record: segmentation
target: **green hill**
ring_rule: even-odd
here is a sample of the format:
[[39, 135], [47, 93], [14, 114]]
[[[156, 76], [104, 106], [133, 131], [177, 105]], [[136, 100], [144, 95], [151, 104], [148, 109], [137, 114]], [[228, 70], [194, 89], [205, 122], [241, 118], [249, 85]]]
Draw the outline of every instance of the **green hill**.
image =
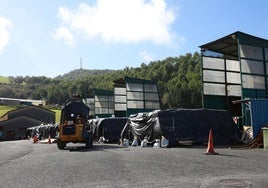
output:
[[0, 106], [0, 118], [2, 116], [9, 111], [10, 111], [18, 108], [15, 106], [1, 105]]
[[11, 83], [10, 82], [8, 77], [0, 76], [0, 83], [7, 84]]
[[[74, 94], [80, 94], [85, 97], [92, 95], [93, 88], [99, 89], [112, 90], [114, 85], [113, 81], [123, 78], [126, 76], [130, 77], [156, 81], [158, 85], [159, 93], [159, 97], [162, 109], [185, 108], [200, 108], [202, 105], [201, 93], [202, 89], [201, 76], [201, 58], [199, 53], [195, 52], [194, 54], [189, 53], [176, 57], [169, 57], [165, 59], [151, 62], [147, 64], [142, 63], [140, 67], [133, 68], [131, 67], [127, 67], [122, 70], [97, 70], [77, 69], [65, 74], [59, 76], [55, 78], [48, 78], [44, 76], [8, 77], [2, 77], [2, 83], [0, 89], [0, 97], [30, 99], [34, 99], [38, 100], [42, 99], [46, 100], [49, 104], [55, 104], [62, 105], [68, 98]], [[8, 82], [7, 78], [10, 78], [10, 84], [5, 84]]]
[[73, 80], [79, 78], [90, 76], [94, 76], [110, 73], [116, 72], [115, 70], [111, 70], [107, 69], [103, 70], [98, 70], [94, 69], [96, 70], [82, 69], [76, 69], [72, 71], [71, 71], [60, 76], [55, 77], [55, 79], [62, 80]]

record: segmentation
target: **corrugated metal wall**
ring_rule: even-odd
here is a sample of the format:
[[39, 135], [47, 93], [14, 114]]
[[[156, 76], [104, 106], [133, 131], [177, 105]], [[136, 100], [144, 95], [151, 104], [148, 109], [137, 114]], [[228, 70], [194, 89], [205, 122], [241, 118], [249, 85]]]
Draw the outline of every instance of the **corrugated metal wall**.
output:
[[253, 134], [254, 139], [255, 138], [258, 136], [259, 132], [261, 129], [261, 127], [268, 125], [268, 99], [251, 99], [250, 102], [250, 108], [251, 122]]

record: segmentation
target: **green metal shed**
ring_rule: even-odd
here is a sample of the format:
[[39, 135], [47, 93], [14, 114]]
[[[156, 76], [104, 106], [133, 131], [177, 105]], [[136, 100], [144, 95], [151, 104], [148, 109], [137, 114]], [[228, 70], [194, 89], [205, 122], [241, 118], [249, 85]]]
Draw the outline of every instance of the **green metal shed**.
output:
[[95, 117], [101, 118], [110, 117], [114, 115], [114, 94], [112, 90], [96, 89], [94, 89], [93, 92], [93, 97], [92, 99], [93, 105], [90, 106], [91, 115], [92, 115]]
[[156, 82], [154, 81], [130, 77], [125, 77], [118, 80], [114, 81], [114, 88], [115, 116], [118, 117], [128, 117], [129, 115], [138, 113], [143, 112], [150, 112], [157, 109], [160, 109], [160, 104], [159, 100], [158, 87]]
[[201, 50], [202, 64], [202, 81], [203, 85], [202, 98], [203, 108], [228, 110], [232, 116], [240, 116], [243, 120], [244, 125], [248, 115], [245, 104], [232, 102], [235, 101], [251, 98], [257, 99], [262, 98], [268, 98], [267, 86], [268, 78], [268, 40], [237, 31], [219, 39], [200, 46]]

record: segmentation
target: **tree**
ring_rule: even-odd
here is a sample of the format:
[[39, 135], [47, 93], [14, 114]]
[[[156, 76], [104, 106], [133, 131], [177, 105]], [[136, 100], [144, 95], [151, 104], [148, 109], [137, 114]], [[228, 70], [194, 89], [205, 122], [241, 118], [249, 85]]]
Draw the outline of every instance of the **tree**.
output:
[[113, 90], [114, 81], [126, 76], [155, 81], [157, 82], [159, 91], [159, 96], [161, 100], [161, 105], [162, 109], [187, 108], [201, 108], [201, 58], [199, 53], [195, 52], [194, 54], [189, 53], [176, 57], [169, 57], [160, 61], [153, 61], [147, 64], [143, 63], [138, 68], [127, 67], [122, 70], [113, 71], [115, 70], [75, 70], [56, 78], [47, 78], [43, 76], [25, 77], [10, 77], [10, 87], [1, 87], [0, 92], [0, 96], [11, 96], [19, 98], [47, 99], [49, 103], [62, 104], [73, 94], [79, 94], [85, 97], [95, 88], [98, 89]]
[[1, 85], [0, 88], [0, 96], [6, 98], [12, 98], [14, 95], [13, 91], [11, 87], [6, 85]]

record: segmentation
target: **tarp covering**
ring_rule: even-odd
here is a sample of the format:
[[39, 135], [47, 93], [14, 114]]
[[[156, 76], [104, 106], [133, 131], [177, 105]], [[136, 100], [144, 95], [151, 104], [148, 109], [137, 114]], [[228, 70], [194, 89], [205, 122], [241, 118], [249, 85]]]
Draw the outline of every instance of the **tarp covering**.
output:
[[27, 128], [27, 136], [32, 137], [35, 135], [37, 135], [38, 136], [40, 140], [46, 138], [48, 138], [50, 136], [51, 138], [55, 138], [57, 134], [58, 130], [58, 125], [56, 124], [40, 124], [42, 125]]
[[240, 137], [240, 133], [238, 128], [230, 115], [227, 111], [212, 110], [200, 109], [177, 109], [179, 110], [159, 111], [155, 111], [147, 114], [141, 113], [130, 116], [121, 134], [121, 139], [127, 138], [131, 141], [136, 136], [139, 142], [145, 138], [152, 143], [157, 139], [161, 139], [162, 136], [169, 140], [170, 145], [177, 145], [181, 141], [191, 141], [197, 144], [202, 144], [208, 142], [209, 130], [212, 129], [213, 131], [214, 139], [214, 143], [217, 144], [222, 145], [226, 144], [237, 143]]
[[99, 119], [95, 119], [89, 120], [90, 127], [91, 126], [93, 126], [93, 132], [95, 139], [99, 139], [100, 137], [104, 137], [105, 141], [105, 142], [112, 143], [117, 143], [120, 139], [120, 135], [127, 121], [127, 118], [101, 118]]

